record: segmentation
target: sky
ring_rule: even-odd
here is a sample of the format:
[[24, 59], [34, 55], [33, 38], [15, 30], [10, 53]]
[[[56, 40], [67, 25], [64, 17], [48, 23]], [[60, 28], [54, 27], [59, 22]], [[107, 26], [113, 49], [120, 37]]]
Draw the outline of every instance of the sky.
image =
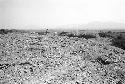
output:
[[40, 26], [43, 27], [54, 27], [62, 25], [75, 24], [85, 24], [90, 23], [95, 21], [102, 22], [113, 22], [124, 23], [125, 21], [125, 0], [0, 0], [0, 27], [4, 27], [5, 25], [6, 29], [8, 27], [27, 27], [25, 26], [33, 27], [37, 26], [36, 28]]

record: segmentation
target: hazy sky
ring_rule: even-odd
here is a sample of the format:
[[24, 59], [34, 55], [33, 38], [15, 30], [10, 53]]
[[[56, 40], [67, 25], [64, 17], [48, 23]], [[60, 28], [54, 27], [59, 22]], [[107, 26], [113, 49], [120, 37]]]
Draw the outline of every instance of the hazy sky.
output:
[[39, 26], [55, 26], [71, 24], [82, 24], [91, 22], [96, 21], [100, 21], [105, 22], [109, 21], [118, 22], [125, 22], [125, 0], [0, 0], [0, 26], [11, 26], [9, 27], [16, 26], [30, 26], [34, 25]]

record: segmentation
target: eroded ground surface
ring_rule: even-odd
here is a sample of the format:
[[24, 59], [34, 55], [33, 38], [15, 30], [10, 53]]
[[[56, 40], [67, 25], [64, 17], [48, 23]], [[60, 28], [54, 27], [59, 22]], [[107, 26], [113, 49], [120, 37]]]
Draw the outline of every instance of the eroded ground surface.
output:
[[2, 31], [4, 32], [0, 35], [0, 84], [125, 84], [125, 50], [114, 46], [111, 46], [110, 43], [107, 43], [108, 40], [104, 41], [106, 38], [104, 39], [100, 37], [99, 39], [95, 36], [89, 36], [85, 38], [81, 38], [86, 36], [84, 35], [78, 36], [78, 37], [71, 34], [67, 36], [65, 32], [61, 33], [60, 35], [53, 33], [45, 33], [25, 32], [21, 33], [23, 32], [3, 33], [6, 31]]

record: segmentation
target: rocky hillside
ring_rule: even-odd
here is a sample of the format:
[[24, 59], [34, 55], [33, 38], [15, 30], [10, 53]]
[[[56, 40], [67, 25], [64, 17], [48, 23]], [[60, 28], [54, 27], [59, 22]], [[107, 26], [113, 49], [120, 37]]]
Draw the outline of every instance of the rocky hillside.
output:
[[105, 32], [99, 31], [95, 33], [93, 32], [80, 31], [74, 32], [66, 32], [68, 31], [56, 32], [44, 31], [36, 32], [12, 30], [6, 30], [2, 29], [1, 31], [0, 29], [0, 84], [125, 84], [125, 62], [124, 33], [118, 32], [110, 32], [112, 31]]

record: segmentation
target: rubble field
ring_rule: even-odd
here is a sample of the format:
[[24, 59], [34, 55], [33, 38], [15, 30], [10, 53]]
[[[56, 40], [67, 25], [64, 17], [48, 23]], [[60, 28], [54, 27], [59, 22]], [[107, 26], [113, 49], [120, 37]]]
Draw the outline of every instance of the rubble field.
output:
[[37, 31], [33, 32], [29, 31], [7, 30], [1, 29], [0, 32], [0, 84], [125, 84], [125, 47], [124, 32], [121, 33], [109, 31], [107, 32], [99, 31], [95, 33], [96, 32], [89, 32], [89, 33], [85, 31], [69, 32], [64, 31], [60, 32], [50, 31]]

